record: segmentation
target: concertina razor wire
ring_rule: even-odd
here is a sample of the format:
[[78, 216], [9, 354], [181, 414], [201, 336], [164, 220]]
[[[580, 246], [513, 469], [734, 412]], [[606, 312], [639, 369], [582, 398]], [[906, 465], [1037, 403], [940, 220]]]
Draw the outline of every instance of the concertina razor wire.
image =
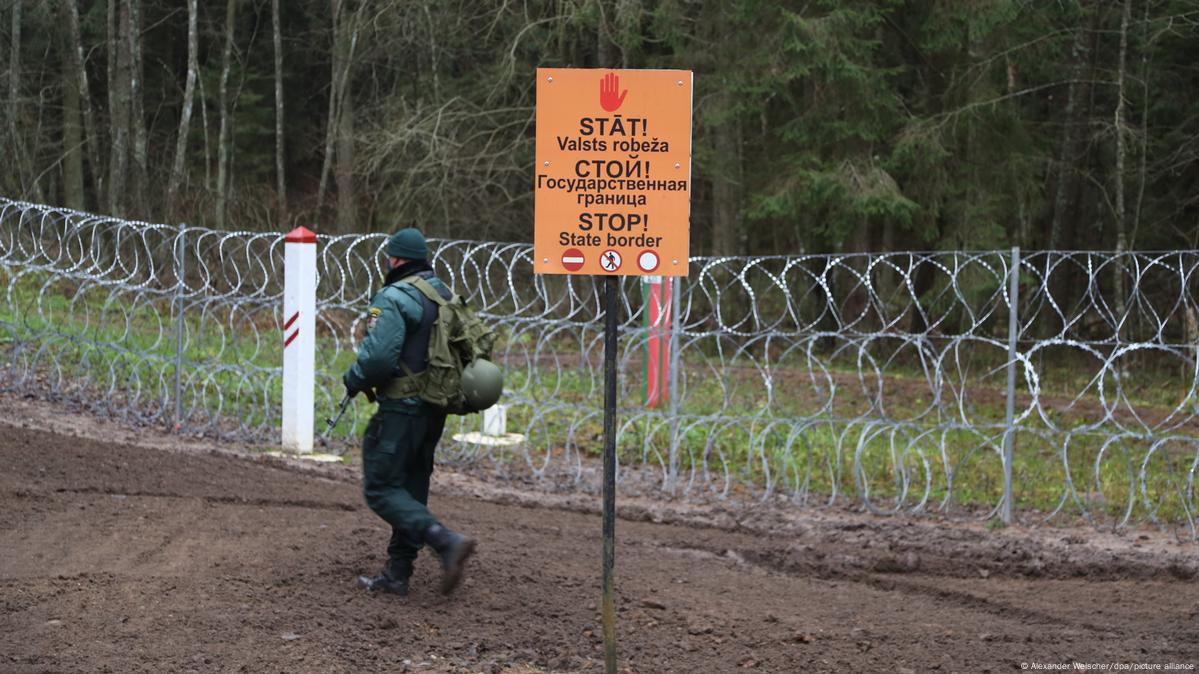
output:
[[[1070, 516], [1113, 527], [1148, 521], [1196, 536], [1196, 473], [1199, 466], [1199, 379], [1196, 287], [1199, 252], [935, 251], [692, 258], [688, 277], [676, 282], [674, 326], [647, 326], [640, 279], [621, 280], [618, 449], [622, 490], [697, 499], [748, 497], [810, 506], [851, 501], [874, 513], [936, 512], [995, 517], [1003, 504], [1004, 447], [1010, 442], [1013, 502], [1024, 521]], [[0, 389], [74, 402], [129, 424], [167, 426], [186, 433], [265, 444], [278, 442], [281, 386], [283, 235], [135, 222], [0, 198]], [[602, 421], [603, 308], [593, 277], [535, 276], [528, 244], [433, 240], [433, 265], [502, 335], [494, 359], [505, 369], [507, 418], [525, 440], [509, 447], [450, 440], [479, 427], [479, 416], [452, 417], [441, 459], [565, 489], [598, 490]], [[385, 234], [318, 236], [317, 418], [341, 397], [340, 375], [353, 359], [369, 299], [383, 280]], [[667, 363], [674, 390], [652, 407], [645, 405], [649, 340], [666, 332], [670, 340], [654, 350]], [[336, 441], [352, 443], [371, 410], [359, 397]]]

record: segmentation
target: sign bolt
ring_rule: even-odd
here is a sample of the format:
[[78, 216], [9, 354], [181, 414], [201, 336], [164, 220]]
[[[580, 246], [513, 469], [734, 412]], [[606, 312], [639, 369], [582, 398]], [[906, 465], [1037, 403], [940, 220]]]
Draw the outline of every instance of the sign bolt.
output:
[[677, 169], [681, 168], [681, 163], [676, 162], [674, 166]]
[[543, 258], [543, 264], [548, 264], [549, 262], [549, 258]]
[[678, 80], [677, 83], [678, 86], [683, 86], [683, 82], [682, 80]]
[[547, 81], [552, 83], [554, 78], [551, 76], [547, 76]]
[[550, 162], [547, 160], [543, 162], [543, 165], [547, 167], [550, 166]]
[[674, 259], [673, 262], [674, 265], [678, 265], [679, 264], [679, 260], [678, 259]]

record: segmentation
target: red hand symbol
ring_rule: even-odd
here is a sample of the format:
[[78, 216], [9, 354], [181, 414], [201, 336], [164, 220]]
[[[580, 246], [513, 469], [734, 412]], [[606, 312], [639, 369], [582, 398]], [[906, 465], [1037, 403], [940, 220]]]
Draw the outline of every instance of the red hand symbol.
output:
[[627, 89], [618, 94], [619, 88], [619, 76], [613, 73], [609, 73], [602, 78], [600, 82], [600, 102], [603, 109], [609, 112], [616, 111], [622, 104], [624, 99], [628, 92]]

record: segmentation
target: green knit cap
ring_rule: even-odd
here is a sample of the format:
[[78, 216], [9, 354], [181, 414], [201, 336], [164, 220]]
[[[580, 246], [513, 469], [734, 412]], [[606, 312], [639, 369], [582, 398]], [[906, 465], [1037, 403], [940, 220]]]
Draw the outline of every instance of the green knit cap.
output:
[[395, 233], [389, 240], [386, 247], [387, 256], [415, 260], [426, 260], [429, 252], [427, 243], [420, 231], [414, 228], [405, 228]]

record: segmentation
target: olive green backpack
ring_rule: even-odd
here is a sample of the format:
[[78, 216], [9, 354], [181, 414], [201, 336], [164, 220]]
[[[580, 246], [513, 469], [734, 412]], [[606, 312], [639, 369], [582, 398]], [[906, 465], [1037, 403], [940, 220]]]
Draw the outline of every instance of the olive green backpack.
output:
[[438, 307], [438, 315], [432, 325], [428, 349], [428, 362], [426, 371], [413, 374], [405, 364], [400, 364], [406, 375], [392, 383], [401, 390], [387, 392], [394, 397], [414, 396], [454, 414], [469, 414], [490, 406], [490, 402], [480, 407], [471, 404], [473, 397], [463, 391], [463, 371], [478, 359], [488, 360], [497, 337], [495, 331], [484, 323], [461, 295], [453, 294], [447, 300], [424, 278], [413, 276], [400, 281], [410, 284]]

